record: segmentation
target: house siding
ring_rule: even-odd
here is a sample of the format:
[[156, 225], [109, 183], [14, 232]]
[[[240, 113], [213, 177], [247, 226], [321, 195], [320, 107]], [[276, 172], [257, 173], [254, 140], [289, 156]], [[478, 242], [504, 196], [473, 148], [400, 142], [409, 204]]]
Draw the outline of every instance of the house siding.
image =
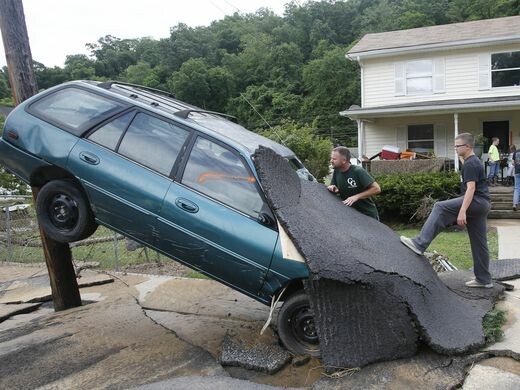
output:
[[[455, 49], [432, 53], [431, 55], [425, 54], [405, 55], [371, 59], [366, 59], [363, 63], [363, 108], [429, 101], [470, 98], [477, 98], [520, 95], [520, 87], [510, 87], [494, 88], [486, 90], [479, 90], [479, 64], [478, 59], [480, 54], [510, 51], [520, 51], [520, 43], [512, 45], [504, 45], [466, 49]], [[395, 96], [394, 73], [394, 63], [402, 61], [418, 60], [416, 59], [445, 59], [445, 92], [407, 96]]]
[[[454, 117], [451, 115], [426, 115], [422, 116], [401, 117], [383, 118], [379, 118], [371, 122], [366, 122], [365, 127], [365, 132], [363, 154], [370, 158], [381, 151], [383, 146], [388, 145], [401, 146], [401, 152], [404, 148], [399, 144], [398, 133], [398, 128], [407, 128], [408, 125], [419, 124], [432, 124], [435, 126], [443, 126], [445, 130], [445, 147], [443, 147], [444, 154], [436, 149], [436, 154], [440, 157], [445, 157], [454, 158], [455, 154], [452, 148], [454, 135]], [[490, 112], [459, 114], [459, 133], [470, 132], [474, 134], [478, 134], [482, 132], [482, 123], [486, 121], [491, 121], [508, 120], [513, 144], [520, 146], [520, 111], [516, 110], [514, 111]], [[441, 145], [443, 140], [439, 140], [442, 142], [435, 142]]]

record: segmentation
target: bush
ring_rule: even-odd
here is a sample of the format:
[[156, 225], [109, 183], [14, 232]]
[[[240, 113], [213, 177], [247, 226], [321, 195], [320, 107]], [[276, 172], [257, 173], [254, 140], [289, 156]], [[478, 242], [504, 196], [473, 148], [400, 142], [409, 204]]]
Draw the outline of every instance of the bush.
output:
[[330, 153], [332, 149], [332, 143], [327, 139], [321, 138], [316, 135], [315, 131], [312, 127], [299, 125], [292, 122], [285, 122], [279, 126], [261, 133], [260, 134], [277, 142], [283, 144], [292, 150], [310, 172], [320, 181], [329, 174], [329, 167]]
[[[382, 193], [374, 198], [382, 219], [386, 220], [405, 219], [411, 220], [421, 206], [425, 208], [425, 204], [431, 205], [433, 200], [444, 200], [457, 196], [460, 192], [460, 178], [458, 174], [454, 172], [441, 172], [439, 173], [397, 174], [386, 174], [376, 175], [375, 179], [381, 187]], [[421, 216], [427, 215], [428, 213], [421, 212]]]

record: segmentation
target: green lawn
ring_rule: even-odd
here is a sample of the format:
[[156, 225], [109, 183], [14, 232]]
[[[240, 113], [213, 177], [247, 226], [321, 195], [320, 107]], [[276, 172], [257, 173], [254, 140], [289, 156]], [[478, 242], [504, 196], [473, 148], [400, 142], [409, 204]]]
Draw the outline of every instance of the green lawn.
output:
[[[444, 232], [438, 235], [427, 250], [428, 251], [436, 251], [439, 253], [448, 257], [451, 263], [460, 269], [467, 269], [473, 266], [470, 246], [468, 232], [466, 230], [462, 231]], [[495, 260], [498, 256], [498, 241], [497, 234], [495, 229], [490, 229], [488, 233], [488, 242], [490, 253], [490, 258]], [[415, 236], [419, 231], [419, 229], [413, 229], [409, 228], [403, 229], [394, 229], [398, 234], [410, 237]]]

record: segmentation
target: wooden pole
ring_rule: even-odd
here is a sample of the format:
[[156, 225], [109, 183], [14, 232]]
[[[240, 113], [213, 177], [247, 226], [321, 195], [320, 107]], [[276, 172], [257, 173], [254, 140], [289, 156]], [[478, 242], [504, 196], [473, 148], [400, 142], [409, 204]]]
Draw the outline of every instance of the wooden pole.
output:
[[[36, 80], [34, 73], [31, 53], [23, 9], [22, 0], [0, 0], [0, 27], [4, 45], [9, 76], [9, 80], [15, 103], [17, 105], [38, 92]], [[40, 225], [40, 232], [43, 250], [49, 275], [55, 311], [59, 311], [74, 307], [81, 306], [81, 299], [72, 261], [72, 257], [69, 245], [57, 242], [47, 237]], [[38, 194], [39, 188], [32, 187], [34, 201]]]

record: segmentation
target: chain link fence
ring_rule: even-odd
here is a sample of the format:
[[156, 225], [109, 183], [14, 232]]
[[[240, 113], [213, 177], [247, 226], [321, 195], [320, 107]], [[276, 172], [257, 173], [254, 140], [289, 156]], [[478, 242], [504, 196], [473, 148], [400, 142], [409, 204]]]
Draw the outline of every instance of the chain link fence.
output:
[[[6, 262], [29, 263], [45, 262], [41, 241], [38, 224], [31, 196], [1, 196], [0, 201], [0, 261]], [[171, 262], [166, 257], [154, 251], [124, 237], [104, 227], [100, 226], [92, 236], [85, 240], [70, 244], [73, 260], [77, 262], [91, 262], [98, 263], [101, 268], [119, 270], [139, 264], [161, 265], [164, 261]]]

